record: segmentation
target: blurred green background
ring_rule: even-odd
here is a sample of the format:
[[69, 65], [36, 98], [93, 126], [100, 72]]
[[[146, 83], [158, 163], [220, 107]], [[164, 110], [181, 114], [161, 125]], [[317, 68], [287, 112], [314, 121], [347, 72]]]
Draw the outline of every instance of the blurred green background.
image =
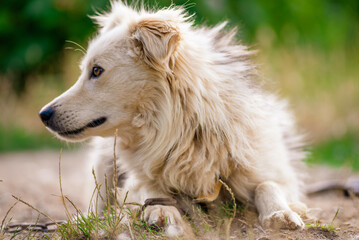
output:
[[[311, 154], [308, 158], [309, 162], [327, 163], [336, 166], [347, 165], [359, 171], [359, 0], [340, 0], [289, 0], [215, 0], [179, 1], [173, 0], [174, 4], [185, 5], [190, 13], [195, 13], [196, 24], [214, 25], [222, 21], [228, 20], [230, 26], [238, 26], [241, 41], [260, 51], [253, 59], [259, 65], [260, 71], [269, 88], [279, 90], [280, 95], [289, 99], [298, 120], [298, 124], [308, 136]], [[77, 47], [66, 40], [74, 41], [86, 47], [88, 39], [95, 34], [95, 26], [87, 16], [109, 9], [109, 0], [2, 0], [0, 11], [0, 101], [1, 110], [0, 119], [0, 153], [27, 150], [36, 150], [46, 148], [72, 148], [56, 139], [43, 127], [37, 115], [41, 107], [72, 85], [80, 74], [78, 66], [83, 53], [73, 50]], [[151, 1], [144, 1], [147, 5], [162, 7], [171, 5], [171, 1], [161, 0], [155, 4]]]

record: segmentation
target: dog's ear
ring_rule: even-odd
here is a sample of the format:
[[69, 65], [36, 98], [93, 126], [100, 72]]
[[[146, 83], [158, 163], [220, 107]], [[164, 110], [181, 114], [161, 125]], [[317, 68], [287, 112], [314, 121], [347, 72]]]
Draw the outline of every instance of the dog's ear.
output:
[[136, 45], [140, 48], [141, 54], [145, 62], [151, 67], [157, 70], [167, 71], [171, 71], [174, 64], [173, 55], [176, 50], [180, 37], [178, 30], [173, 26], [171, 21], [162, 20], [154, 19], [143, 19], [136, 24], [132, 37]]

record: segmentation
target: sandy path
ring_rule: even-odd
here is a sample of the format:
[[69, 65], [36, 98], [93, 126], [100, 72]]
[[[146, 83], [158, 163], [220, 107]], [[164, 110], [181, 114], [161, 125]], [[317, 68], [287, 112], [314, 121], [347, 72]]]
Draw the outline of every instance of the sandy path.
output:
[[[59, 220], [66, 218], [65, 212], [60, 199], [57, 195], [60, 195], [58, 174], [58, 163], [59, 153], [51, 151], [43, 151], [39, 152], [27, 152], [12, 154], [4, 154], [0, 155], [0, 179], [3, 180], [0, 184], [0, 222], [6, 212], [15, 201], [11, 194], [15, 195], [25, 200], [49, 215], [54, 219]], [[308, 229], [304, 232], [296, 231], [282, 231], [273, 238], [269, 237], [269, 239], [359, 239], [359, 198], [346, 198], [340, 191], [333, 191], [322, 194], [308, 197], [305, 202], [311, 210], [311, 214], [321, 220], [322, 223], [330, 223], [338, 208], [340, 208], [339, 213], [333, 224], [341, 229], [334, 232], [327, 233], [319, 230]], [[89, 163], [84, 151], [75, 151], [62, 153], [62, 181], [64, 194], [68, 196], [80, 209], [85, 210], [84, 199], [88, 199], [88, 193], [84, 187], [87, 179], [89, 179]], [[346, 170], [334, 170], [323, 167], [308, 168], [308, 176], [307, 183], [310, 184], [327, 179], [345, 179], [355, 175]], [[13, 222], [35, 222], [39, 214], [23, 204], [19, 203], [10, 214], [13, 216]], [[265, 233], [262, 230], [254, 229], [256, 238], [272, 236], [270, 232]], [[249, 236], [241, 235], [245, 239]], [[41, 216], [40, 220], [45, 220]]]
[[[61, 203], [59, 183], [59, 153], [52, 151], [43, 151], [39, 152], [25, 152], [21, 153], [0, 155], [0, 179], [4, 181], [0, 183], [0, 220], [9, 208], [16, 200], [11, 196], [12, 194], [32, 204], [37, 208], [46, 213], [55, 219], [65, 219], [66, 215]], [[62, 182], [64, 194], [68, 196], [79, 208], [84, 209], [83, 201], [87, 193], [84, 187], [86, 180], [86, 170], [90, 169], [85, 153], [80, 151], [75, 152], [64, 152], [62, 155], [61, 167], [62, 171]], [[13, 215], [15, 221], [35, 221], [38, 215], [35, 211], [24, 205], [19, 203], [13, 210], [11, 215]]]

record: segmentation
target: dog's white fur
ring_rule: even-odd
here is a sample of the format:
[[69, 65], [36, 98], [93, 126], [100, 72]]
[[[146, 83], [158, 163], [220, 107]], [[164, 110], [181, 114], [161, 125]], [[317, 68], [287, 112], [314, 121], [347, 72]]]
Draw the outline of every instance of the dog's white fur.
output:
[[[224, 31], [225, 23], [212, 28], [194, 27], [191, 19], [182, 8], [173, 7], [156, 11], [136, 10], [119, 2], [113, 2], [111, 12], [94, 17], [100, 28], [98, 34], [90, 43], [81, 65], [82, 75], [73, 87], [46, 106], [55, 109], [54, 123], [57, 127], [52, 129], [55, 133], [81, 128], [93, 120], [103, 116], [107, 118], [106, 123], [94, 128], [85, 128], [80, 134], [58, 135], [67, 140], [80, 140], [95, 136], [93, 157], [97, 160], [97, 174], [101, 176], [112, 173], [113, 141], [114, 130], [118, 129], [119, 139], [116, 149], [120, 171], [127, 175], [123, 188], [125, 192], [129, 191], [128, 201], [143, 203], [149, 197], [169, 197], [175, 190], [194, 198], [211, 194], [217, 181], [221, 176], [233, 191], [237, 199], [254, 203], [258, 210], [260, 222], [266, 227], [302, 228], [303, 222], [290, 203], [300, 207], [301, 182], [294, 164], [304, 157], [299, 147], [301, 137], [296, 133], [292, 116], [287, 109], [287, 104], [272, 94], [265, 92], [256, 81], [255, 70], [248, 58], [253, 53], [235, 40], [235, 31]], [[151, 206], [146, 212], [149, 222], [156, 222], [159, 218], [169, 216], [176, 235], [181, 232], [180, 222], [176, 208], [161, 206]], [[105, 70], [99, 78], [90, 78], [91, 70], [96, 64]]]

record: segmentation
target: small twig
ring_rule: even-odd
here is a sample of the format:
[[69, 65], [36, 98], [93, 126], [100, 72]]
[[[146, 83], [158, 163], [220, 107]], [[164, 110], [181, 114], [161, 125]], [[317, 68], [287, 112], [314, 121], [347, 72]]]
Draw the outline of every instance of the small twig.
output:
[[[126, 202], [128, 195], [128, 191], [127, 191], [123, 200], [122, 205], [121, 203], [120, 214], [121, 214], [125, 205], [127, 204], [131, 205], [131, 203], [126, 203]], [[140, 205], [140, 206], [142, 205], [138, 204], [136, 205]], [[133, 203], [132, 205], [134, 205]]]
[[114, 138], [113, 155], [113, 163], [114, 171], [113, 181], [114, 187], [114, 195], [115, 213], [115, 226], [120, 223], [117, 223], [117, 211], [116, 211], [118, 206], [117, 205], [117, 194], [118, 174], [117, 166], [116, 161], [117, 160], [116, 153], [117, 138], [118, 134], [118, 129], [116, 129], [115, 132]]
[[[92, 202], [95, 195], [96, 194], [95, 205], [95, 217], [98, 217], [98, 198], [100, 194], [99, 188], [98, 190], [97, 187], [98, 185], [95, 173], [94, 168], [92, 168], [92, 173], [95, 179], [95, 189], [94, 189], [91, 197], [90, 202], [88, 209], [88, 214], [93, 213], [93, 207], [92, 209], [93, 204]], [[96, 228], [99, 229], [99, 221], [96, 221]], [[97, 195], [96, 193], [97, 192]]]
[[5, 215], [1, 223], [0, 229], [0, 233], [4, 228], [5, 221], [7, 217], [10, 212], [15, 206], [18, 202], [17, 200], [8, 210]]
[[136, 239], [135, 238], [134, 236], [130, 225], [129, 222], [127, 224], [130, 234], [132, 240]]
[[333, 218], [331, 222], [331, 226], [332, 225], [337, 216], [339, 212], [340, 208], [338, 208], [336, 212], [334, 217]]
[[[94, 189], [90, 199], [90, 203], [88, 207], [88, 211], [89, 213], [91, 209], [92, 211], [92, 203], [97, 190], [95, 186], [95, 189]], [[97, 216], [97, 200], [95, 203], [95, 212]]]
[[[106, 193], [106, 197], [107, 203], [106, 201], [107, 209], [107, 213], [109, 217], [110, 215], [110, 194], [109, 190], [108, 181], [107, 174], [105, 174], [105, 185]], [[110, 227], [111, 225], [110, 216], [109, 218], [108, 216], [108, 223]]]
[[92, 169], [92, 173], [94, 177], [95, 182], [95, 186], [98, 192], [98, 194], [103, 202], [105, 203], [104, 197], [102, 195], [100, 191], [100, 189], [102, 185], [98, 183], [94, 168]]
[[66, 214], [69, 220], [71, 219], [71, 215], [66, 205], [65, 198], [63, 193], [61, 177], [61, 163], [62, 149], [60, 149], [59, 158], [59, 181], [61, 197], [64, 208], [65, 208]]
[[65, 197], [68, 202], [70, 202], [70, 203], [75, 209], [78, 214], [82, 215], [81, 209], [80, 211], [75, 204], [66, 196]]

